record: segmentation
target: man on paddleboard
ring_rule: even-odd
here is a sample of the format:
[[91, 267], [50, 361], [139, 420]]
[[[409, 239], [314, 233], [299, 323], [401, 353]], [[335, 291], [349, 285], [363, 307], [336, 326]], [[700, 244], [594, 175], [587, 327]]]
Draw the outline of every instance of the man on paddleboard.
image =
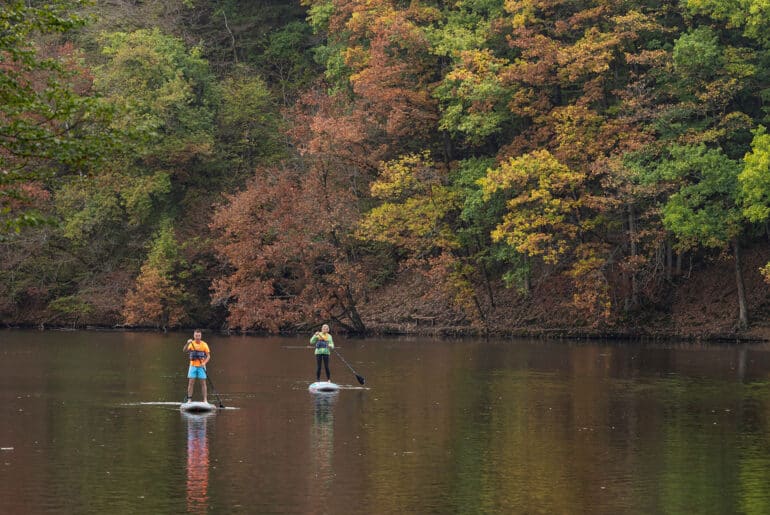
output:
[[327, 381], [330, 381], [330, 375], [329, 362], [330, 350], [335, 348], [332, 337], [329, 331], [329, 326], [325, 323], [322, 327], [320, 332], [317, 332], [311, 337], [310, 342], [315, 348], [315, 354], [317, 363], [316, 378], [320, 382], [321, 367], [322, 361], [324, 365]]
[[207, 403], [206, 365], [210, 359], [210, 350], [206, 342], [201, 340], [202, 334], [200, 329], [194, 330], [194, 339], [189, 339], [183, 348], [183, 352], [189, 352], [189, 356], [190, 360], [188, 372], [188, 383], [187, 394], [185, 402], [189, 402], [192, 398], [195, 379], [200, 379], [203, 398], [203, 402]]

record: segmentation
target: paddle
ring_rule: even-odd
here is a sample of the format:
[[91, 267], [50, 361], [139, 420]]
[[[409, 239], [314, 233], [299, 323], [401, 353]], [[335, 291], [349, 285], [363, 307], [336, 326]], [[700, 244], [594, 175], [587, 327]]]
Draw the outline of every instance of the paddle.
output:
[[213, 392], [217, 398], [219, 402], [219, 407], [220, 409], [224, 409], [225, 407], [222, 402], [220, 397], [215, 388], [209, 376], [209, 375], [208, 371], [207, 371], [204, 366], [204, 370], [206, 370], [206, 379], [208, 382]]
[[340, 355], [336, 349], [334, 349], [335, 354], [343, 361], [348, 368], [352, 371], [360, 385], [364, 385], [365, 383], [365, 378], [358, 374], [356, 372], [348, 362]]

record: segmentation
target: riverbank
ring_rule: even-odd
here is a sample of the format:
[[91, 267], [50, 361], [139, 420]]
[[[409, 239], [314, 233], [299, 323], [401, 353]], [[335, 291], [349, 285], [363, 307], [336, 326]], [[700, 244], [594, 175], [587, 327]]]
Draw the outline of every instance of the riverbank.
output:
[[770, 288], [759, 269], [770, 261], [770, 246], [759, 246], [745, 251], [743, 271], [750, 326], [745, 330], [738, 330], [738, 302], [733, 259], [729, 256], [718, 256], [698, 267], [686, 268], [680, 275], [671, 277], [660, 288], [656, 300], [628, 311], [615, 309], [603, 325], [591, 325], [571, 301], [573, 294], [570, 281], [555, 274], [549, 281], [536, 285], [525, 295], [512, 288], [490, 288], [487, 298], [477, 298], [477, 310], [469, 316], [447, 296], [435, 291], [431, 282], [414, 274], [388, 287], [360, 309], [362, 317], [373, 332], [387, 334], [423, 334], [443, 336], [481, 336], [637, 340], [659, 340], [668, 339], [710, 341], [770, 341]]
[[[610, 317], [600, 325], [591, 325], [571, 301], [574, 293], [568, 280], [556, 274], [524, 294], [513, 288], [489, 287], [483, 296], [460, 306], [450, 292], [437, 291], [433, 282], [416, 272], [402, 274], [390, 283], [369, 294], [356, 308], [370, 335], [419, 335], [443, 337], [477, 337], [481, 336], [629, 340], [770, 341], [770, 288], [758, 270], [770, 260], [770, 246], [761, 246], [745, 251], [743, 270], [750, 323], [748, 330], [737, 330], [738, 306], [732, 259], [728, 256], [717, 257], [666, 281], [655, 300], [633, 310], [614, 309]], [[157, 331], [157, 328], [128, 327], [120, 325], [120, 296], [115, 296], [114, 302], [74, 319], [40, 309], [4, 316], [0, 322], [3, 326], [45, 329], [143, 330]], [[228, 332], [222, 323], [202, 325], [209, 331]], [[287, 333], [303, 333], [316, 323], [310, 321]], [[335, 333], [345, 332], [341, 324], [333, 324]], [[258, 331], [236, 331], [232, 333], [264, 334]], [[622, 301], [615, 299], [615, 306]]]
[[[347, 336], [376, 337], [417, 337], [424, 336], [438, 338], [534, 338], [546, 340], [593, 340], [616, 341], [666, 341], [730, 343], [751, 343], [770, 342], [770, 330], [765, 327], [752, 328], [742, 332], [708, 333], [703, 332], [686, 334], [659, 330], [655, 331], [649, 330], [626, 331], [618, 330], [589, 330], [577, 327], [488, 328], [463, 325], [446, 325], [436, 324], [431, 317], [418, 317], [410, 321], [389, 324], [383, 323], [369, 325], [365, 334]], [[3, 329], [50, 331], [137, 332], [158, 333], [166, 332], [158, 328], [99, 325], [73, 326], [17, 324], [13, 325], [4, 324]], [[207, 334], [228, 335], [270, 336], [266, 331], [205, 328]], [[310, 334], [310, 331], [282, 331], [279, 335], [290, 336], [301, 334]], [[193, 331], [192, 327], [173, 328], [167, 332], [180, 332]], [[337, 334], [346, 334], [343, 330]]]

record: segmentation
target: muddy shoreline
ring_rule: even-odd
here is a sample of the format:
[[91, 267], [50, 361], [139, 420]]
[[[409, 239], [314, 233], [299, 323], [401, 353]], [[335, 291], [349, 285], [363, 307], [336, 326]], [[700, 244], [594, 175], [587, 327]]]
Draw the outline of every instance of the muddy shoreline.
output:
[[[528, 328], [485, 330], [478, 328], [451, 326], [406, 327], [402, 323], [391, 325], [380, 325], [363, 333], [347, 333], [339, 330], [338, 334], [354, 338], [381, 337], [427, 337], [441, 339], [486, 338], [505, 339], [582, 340], [614, 342], [659, 342], [663, 341], [725, 343], [761, 343], [770, 341], [770, 332], [751, 330], [741, 333], [724, 333], [680, 334], [663, 331], [635, 332], [627, 331], [588, 331], [583, 328]], [[4, 324], [2, 328], [6, 330], [52, 331], [135, 332], [159, 333], [168, 332], [192, 332], [193, 327], [174, 328], [167, 331], [151, 327], [135, 327], [100, 325], [85, 325], [81, 326], [65, 325]], [[234, 330], [207, 328], [203, 327], [205, 332], [223, 336], [247, 335], [252, 336], [292, 336], [312, 333], [310, 331], [282, 331], [277, 333], [255, 330]]]

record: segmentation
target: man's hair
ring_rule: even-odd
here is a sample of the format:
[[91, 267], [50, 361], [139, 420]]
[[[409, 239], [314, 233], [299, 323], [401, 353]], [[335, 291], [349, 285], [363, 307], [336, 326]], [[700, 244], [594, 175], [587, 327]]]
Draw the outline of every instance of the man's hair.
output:
[[202, 335], [202, 330], [200, 329], [195, 329], [194, 331], [194, 335], [196, 333], [201, 333]]

